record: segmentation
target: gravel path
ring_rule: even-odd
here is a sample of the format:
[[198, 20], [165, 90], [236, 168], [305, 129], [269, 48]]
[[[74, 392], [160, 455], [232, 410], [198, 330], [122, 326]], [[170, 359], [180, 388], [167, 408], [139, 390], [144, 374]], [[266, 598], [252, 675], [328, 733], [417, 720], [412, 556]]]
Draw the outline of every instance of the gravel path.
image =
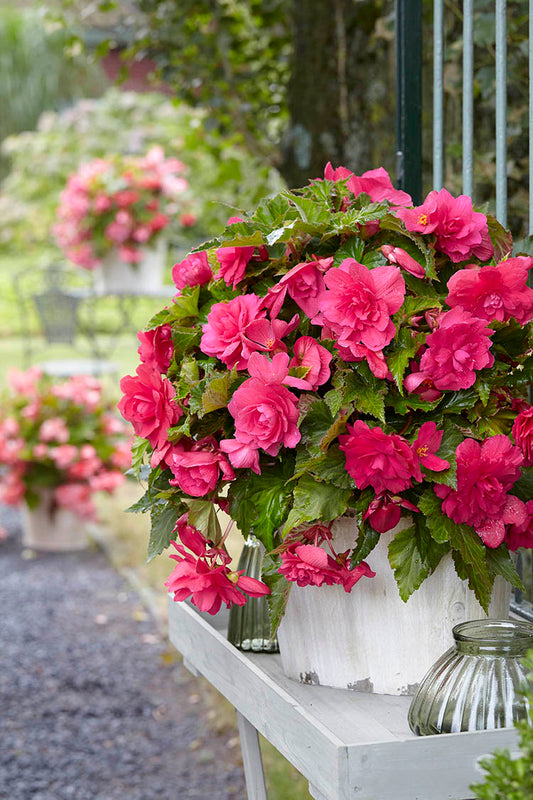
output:
[[207, 729], [196, 701], [199, 684], [178, 664], [166, 665], [161, 657], [167, 646], [157, 635], [157, 627], [144, 611], [136, 594], [114, 571], [100, 552], [40, 555], [32, 559], [22, 558], [17, 513], [0, 507], [0, 523], [10, 534], [0, 542], [0, 800], [242, 800], [245, 796], [242, 768], [235, 766], [236, 754], [228, 749], [226, 741]]

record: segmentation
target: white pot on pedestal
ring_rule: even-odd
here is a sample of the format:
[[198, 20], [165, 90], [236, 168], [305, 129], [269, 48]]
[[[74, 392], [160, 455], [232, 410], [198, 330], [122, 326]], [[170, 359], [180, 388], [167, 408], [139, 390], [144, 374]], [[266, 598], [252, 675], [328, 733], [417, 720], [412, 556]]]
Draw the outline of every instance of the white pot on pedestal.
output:
[[112, 251], [104, 258], [101, 266], [95, 269], [93, 273], [94, 289], [99, 294], [111, 293], [121, 294], [149, 292], [156, 292], [162, 288], [167, 252], [167, 241], [163, 238], [159, 238], [155, 246], [142, 248], [143, 257], [138, 264], [129, 264], [121, 260], [116, 251]]
[[[410, 524], [403, 520], [396, 528], [381, 536], [377, 546], [365, 560], [376, 573], [374, 578], [362, 578], [348, 594], [341, 586], [302, 587], [292, 585], [286, 612], [278, 632], [278, 637], [283, 668], [286, 675], [300, 681], [380, 694], [403, 695], [413, 693], [429, 668], [453, 643], [452, 628], [461, 621], [487, 617], [465, 581], [458, 578], [450, 555], [445, 556], [435, 571], [405, 603], [401, 600], [388, 557], [388, 546], [395, 533]], [[496, 618], [508, 618], [511, 587], [498, 576], [495, 584], [489, 616]], [[333, 525], [335, 547], [339, 552], [353, 546], [356, 539], [356, 520], [344, 517]]]
[[44, 490], [40, 493], [41, 501], [33, 510], [24, 504], [22, 515], [23, 529], [22, 541], [25, 547], [45, 551], [75, 551], [87, 548], [89, 543], [86, 521], [70, 509], [59, 507], [54, 502], [52, 490]]

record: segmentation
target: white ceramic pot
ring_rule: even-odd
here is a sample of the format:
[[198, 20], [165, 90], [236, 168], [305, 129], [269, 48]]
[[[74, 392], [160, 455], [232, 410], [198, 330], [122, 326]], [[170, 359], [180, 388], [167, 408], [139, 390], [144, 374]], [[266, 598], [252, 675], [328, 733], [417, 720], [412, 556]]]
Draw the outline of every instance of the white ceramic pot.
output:
[[41, 495], [41, 501], [35, 509], [30, 510], [27, 506], [23, 507], [22, 519], [23, 523], [23, 535], [22, 539], [24, 547], [45, 551], [75, 551], [87, 548], [89, 543], [86, 521], [69, 509], [58, 507], [54, 504], [52, 491], [43, 491]]
[[162, 289], [167, 251], [167, 243], [165, 239], [159, 238], [155, 247], [148, 247], [143, 249], [143, 259], [137, 264], [131, 265], [120, 260], [117, 253], [113, 251], [105, 257], [101, 266], [95, 269], [93, 273], [94, 289], [99, 294], [111, 293], [122, 294], [156, 291]]
[[[373, 578], [362, 578], [348, 594], [341, 586], [303, 587], [292, 586], [286, 612], [278, 632], [282, 664], [286, 676], [300, 681], [381, 694], [401, 695], [412, 694], [431, 665], [453, 644], [452, 629], [454, 625], [465, 620], [485, 618], [485, 614], [466, 582], [459, 579], [455, 571], [451, 555], [446, 556], [435, 571], [405, 603], [401, 600], [388, 557], [388, 546], [395, 533], [410, 524], [403, 520], [396, 528], [380, 537], [379, 543], [366, 560], [377, 575]], [[511, 590], [509, 585], [498, 576], [495, 584], [489, 616], [496, 618], [508, 618]], [[339, 552], [352, 546], [356, 538], [356, 519], [342, 518], [333, 525], [335, 547]]]

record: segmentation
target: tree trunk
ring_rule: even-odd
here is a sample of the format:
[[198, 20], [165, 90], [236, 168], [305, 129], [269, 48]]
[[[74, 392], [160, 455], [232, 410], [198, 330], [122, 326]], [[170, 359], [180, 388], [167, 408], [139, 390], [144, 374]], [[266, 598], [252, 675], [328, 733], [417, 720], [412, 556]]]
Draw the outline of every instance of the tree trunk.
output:
[[[290, 186], [305, 185], [310, 177], [322, 177], [325, 164], [330, 160], [335, 166], [344, 165], [358, 173], [384, 164], [392, 165], [394, 149], [393, 86], [390, 65], [393, 37], [388, 35], [383, 25], [383, 17], [387, 0], [341, 0], [294, 0], [292, 14], [293, 40], [294, 44], [292, 70], [288, 91], [290, 122], [283, 144], [281, 172]], [[376, 148], [374, 134], [380, 128], [379, 153]]]

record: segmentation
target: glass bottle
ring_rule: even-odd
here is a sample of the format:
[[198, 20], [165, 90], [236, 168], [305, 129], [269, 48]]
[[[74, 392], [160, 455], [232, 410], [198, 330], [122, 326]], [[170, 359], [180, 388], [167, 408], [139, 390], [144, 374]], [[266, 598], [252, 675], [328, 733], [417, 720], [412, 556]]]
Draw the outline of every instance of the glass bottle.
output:
[[[230, 610], [228, 632], [227, 638], [234, 646], [243, 651], [266, 652], [278, 652], [277, 638], [271, 638], [268, 604], [265, 596], [255, 598], [250, 596], [244, 606], [233, 605]], [[251, 534], [245, 541], [239, 560], [237, 570], [243, 570], [244, 575], [260, 580], [263, 557], [263, 544]]]
[[408, 718], [411, 730], [418, 735], [426, 735], [464, 731], [487, 730], [512, 726], [515, 721], [528, 718], [529, 702], [521, 692], [525, 684], [527, 673], [520, 660], [533, 645], [533, 624], [521, 621], [485, 619], [460, 623], [453, 628], [455, 643], [431, 668], [422, 680], [410, 706]]

